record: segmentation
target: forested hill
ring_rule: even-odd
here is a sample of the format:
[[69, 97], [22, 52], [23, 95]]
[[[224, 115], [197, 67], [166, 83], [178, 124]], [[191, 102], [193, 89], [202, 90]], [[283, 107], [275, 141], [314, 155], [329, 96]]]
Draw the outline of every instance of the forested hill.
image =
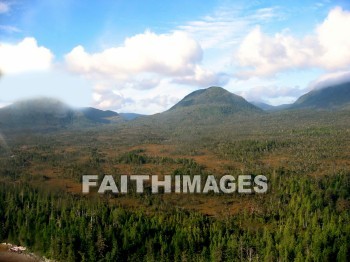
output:
[[90, 107], [84, 108], [72, 108], [65, 104], [55, 99], [49, 98], [40, 98], [21, 101], [0, 109], [0, 130], [29, 130], [36, 131], [40, 130], [44, 132], [72, 127], [76, 127], [83, 128], [102, 124], [117, 123], [133, 120], [144, 125], [151, 126], [158, 125], [159, 127], [170, 126], [170, 128], [180, 126], [194, 126], [198, 125], [213, 126], [219, 123], [241, 121], [245, 121], [267, 114], [263, 111], [285, 111], [291, 109], [320, 109], [329, 110], [350, 109], [350, 82], [345, 83], [313, 90], [299, 98], [294, 104], [274, 107], [264, 104], [253, 104], [248, 102], [242, 97], [234, 94], [220, 87], [215, 86], [195, 91], [186, 96], [180, 101], [168, 110], [162, 113], [157, 114], [140, 118], [137, 114], [120, 114], [109, 110], [105, 111]]
[[350, 108], [350, 82], [346, 82], [341, 84], [329, 86], [319, 89], [315, 89], [304, 95], [299, 98], [292, 106], [292, 108], [303, 108], [326, 109], [335, 109]]
[[0, 124], [2, 129], [10, 128], [13, 129], [40, 129], [45, 130], [67, 126], [71, 124], [76, 117], [74, 110], [65, 104], [57, 100], [49, 98], [42, 98], [38, 99], [33, 99], [20, 101], [6, 107], [0, 109]]
[[234, 94], [220, 87], [213, 86], [206, 89], [201, 89], [193, 92], [188, 95], [170, 109], [169, 111], [184, 111], [196, 113], [200, 113], [200, 111], [206, 111], [209, 113], [221, 112], [223, 114], [229, 114], [241, 112], [249, 112], [260, 113], [261, 109], [247, 102], [244, 98]]
[[50, 98], [38, 98], [36, 99], [32, 99], [20, 101], [6, 107], [0, 109], [0, 129], [4, 130], [8, 129], [13, 130], [26, 130], [39, 131], [37, 130], [46, 131], [55, 130], [75, 126], [87, 126], [95, 124], [108, 123], [122, 119], [118, 114], [112, 111], [104, 111], [93, 108], [73, 108], [65, 104], [58, 100]]
[[233, 119], [241, 119], [243, 121], [256, 116], [265, 115], [264, 111], [248, 102], [243, 98], [237, 95], [231, 93], [220, 87], [210, 87], [208, 88], [195, 91], [186, 96], [180, 101], [168, 110], [162, 113], [154, 115], [150, 117], [141, 119], [137, 122], [147, 125], [158, 126], [161, 128], [167, 126], [171, 129], [178, 129], [184, 127], [191, 129], [200, 126], [212, 127], [218, 124], [233, 121]]
[[104, 111], [91, 107], [85, 107], [87, 108], [82, 108], [77, 111], [79, 111], [83, 113], [84, 117], [94, 122], [101, 123], [109, 123], [114, 121], [120, 119], [119, 114], [113, 111], [109, 110]]

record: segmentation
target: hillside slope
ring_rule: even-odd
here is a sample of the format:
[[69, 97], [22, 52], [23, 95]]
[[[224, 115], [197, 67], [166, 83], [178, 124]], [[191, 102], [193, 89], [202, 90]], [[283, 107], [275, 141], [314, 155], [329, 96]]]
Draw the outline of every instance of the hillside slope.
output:
[[292, 108], [303, 108], [326, 109], [341, 109], [350, 106], [350, 82], [340, 84], [310, 91], [310, 92], [300, 97], [292, 106]]
[[206, 89], [201, 89], [193, 92], [186, 96], [178, 103], [168, 110], [168, 112], [181, 111], [185, 111], [199, 114], [200, 113], [228, 115], [230, 114], [242, 112], [249, 113], [260, 113], [262, 110], [248, 102], [243, 98], [237, 95], [231, 93], [223, 88], [214, 86]]
[[13, 130], [34, 130], [47, 131], [67, 128], [72, 127], [86, 126], [114, 122], [120, 118], [117, 113], [110, 111], [104, 111], [93, 108], [86, 108], [76, 109], [72, 108], [58, 100], [50, 98], [38, 98], [36, 99], [31, 99], [20, 101], [6, 107], [0, 109], [0, 129], [4, 130], [8, 129]]

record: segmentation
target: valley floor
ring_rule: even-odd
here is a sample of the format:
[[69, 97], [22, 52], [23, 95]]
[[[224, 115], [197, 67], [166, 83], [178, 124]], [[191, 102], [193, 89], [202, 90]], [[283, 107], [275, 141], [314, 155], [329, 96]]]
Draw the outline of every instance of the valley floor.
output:
[[[140, 120], [121, 125], [111, 125], [87, 129], [75, 129], [52, 133], [39, 134], [3, 133], [7, 143], [0, 156], [0, 241], [10, 241], [19, 245], [24, 245], [44, 256], [64, 261], [195, 261], [276, 261], [348, 261], [350, 254], [350, 196], [350, 126], [349, 111], [335, 112], [303, 112], [275, 113], [246, 119], [234, 118], [218, 124], [203, 126], [198, 124], [173, 126], [159, 122], [150, 124]], [[100, 195], [94, 193], [81, 195], [81, 175], [112, 175], [117, 178], [123, 175], [171, 175], [190, 176], [199, 175], [204, 178], [212, 175], [219, 177], [228, 174], [236, 177], [240, 175], [266, 175], [269, 188], [267, 194], [151, 194], [148, 183], [144, 194], [138, 194], [132, 191], [128, 195], [112, 194]]]

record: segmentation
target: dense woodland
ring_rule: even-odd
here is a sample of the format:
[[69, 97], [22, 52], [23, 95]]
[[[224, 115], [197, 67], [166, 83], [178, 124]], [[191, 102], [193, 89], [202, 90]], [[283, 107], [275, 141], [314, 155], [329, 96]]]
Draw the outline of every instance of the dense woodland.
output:
[[320, 179], [301, 178], [286, 174], [279, 173], [284, 179], [271, 179], [275, 192], [263, 199], [257, 199], [263, 207], [259, 212], [245, 212], [220, 219], [216, 219], [194, 212], [162, 207], [156, 212], [148, 213], [147, 209], [136, 211], [129, 211], [100, 199], [85, 199], [64, 193], [53, 193], [14, 183], [1, 186], [0, 210], [1, 224], [0, 239], [28, 246], [39, 254], [65, 261], [137, 261], [141, 259], [148, 261], [221, 261], [225, 260], [272, 261], [278, 258], [284, 261], [347, 261], [350, 249], [349, 178], [348, 174], [340, 174]]
[[[206, 127], [181, 125], [174, 127], [160, 123], [149, 124], [142, 121], [87, 129], [70, 129], [55, 133], [2, 133], [0, 160], [0, 241], [24, 245], [37, 254], [60, 261], [350, 261], [350, 131], [349, 112], [342, 111], [337, 113], [276, 113], [244, 120], [239, 117]], [[143, 194], [113, 195], [81, 194], [80, 180], [83, 174], [112, 175], [132, 174], [211, 175], [239, 174], [264, 175], [268, 177], [269, 191], [265, 194], [232, 194], [184, 195], [166, 194], [152, 195], [147, 191]]]

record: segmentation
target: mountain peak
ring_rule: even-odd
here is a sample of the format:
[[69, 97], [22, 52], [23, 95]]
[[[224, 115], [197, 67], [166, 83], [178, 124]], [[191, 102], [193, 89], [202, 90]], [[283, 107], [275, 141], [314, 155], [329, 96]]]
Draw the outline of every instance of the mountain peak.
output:
[[182, 100], [172, 107], [169, 111], [188, 109], [197, 111], [198, 110], [203, 110], [210, 111], [210, 107], [214, 111], [220, 111], [225, 114], [231, 113], [238, 112], [248, 111], [261, 112], [261, 110], [255, 106], [246, 101], [243, 97], [233, 94], [221, 87], [213, 86], [208, 88], [204, 89], [197, 90], [184, 97]]
[[225, 89], [221, 87], [217, 86], [211, 86], [203, 90], [209, 91], [220, 92], [225, 92], [229, 93], [230, 92]]

